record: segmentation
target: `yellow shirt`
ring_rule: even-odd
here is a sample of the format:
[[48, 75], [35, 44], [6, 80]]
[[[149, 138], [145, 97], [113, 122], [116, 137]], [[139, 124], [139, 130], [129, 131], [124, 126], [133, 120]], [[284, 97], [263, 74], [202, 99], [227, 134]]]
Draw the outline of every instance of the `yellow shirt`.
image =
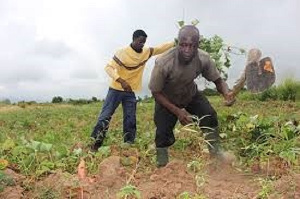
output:
[[[121, 61], [121, 64], [114, 59], [109, 62], [105, 68], [105, 70], [112, 79], [110, 87], [114, 89], [123, 91], [124, 90], [119, 82], [116, 81], [119, 77], [125, 80], [131, 87], [133, 91], [137, 91], [141, 90], [142, 84], [142, 77], [146, 62], [152, 56], [156, 55], [160, 54], [166, 51], [174, 46], [176, 44], [173, 42], [169, 42], [164, 44], [163, 44], [156, 47], [152, 48], [152, 55], [150, 51], [151, 51], [149, 47], [144, 47], [142, 52], [138, 53], [129, 46], [121, 49], [116, 52], [115, 55], [116, 58]], [[124, 64], [126, 66], [121, 66]]]

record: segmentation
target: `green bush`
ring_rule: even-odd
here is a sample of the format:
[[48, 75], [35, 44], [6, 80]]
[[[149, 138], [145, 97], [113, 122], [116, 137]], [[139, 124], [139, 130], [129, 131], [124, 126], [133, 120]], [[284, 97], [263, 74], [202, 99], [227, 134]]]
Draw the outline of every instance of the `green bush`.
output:
[[0, 106], [2, 104], [6, 105], [10, 105], [11, 103], [11, 101], [9, 99], [5, 99], [0, 101]]
[[278, 98], [278, 92], [276, 87], [274, 86], [259, 94], [257, 94], [257, 97], [259, 101], [275, 100], [279, 99]]
[[300, 81], [297, 81], [291, 78], [286, 78], [278, 87], [274, 86], [261, 93], [257, 94], [254, 94], [248, 91], [242, 92], [239, 94], [238, 98], [242, 100], [256, 100], [260, 101], [275, 100], [292, 101], [296, 101], [300, 100]]
[[287, 78], [289, 79], [285, 79], [282, 84], [280, 84], [277, 88], [277, 93], [280, 100], [289, 101], [295, 101], [300, 99], [300, 81], [297, 81], [291, 78]]
[[63, 98], [60, 96], [56, 96], [52, 98], [52, 103], [62, 103], [63, 102]]
[[207, 96], [218, 96], [219, 94], [217, 90], [215, 89], [210, 88], [206, 88], [203, 90], [203, 94]]

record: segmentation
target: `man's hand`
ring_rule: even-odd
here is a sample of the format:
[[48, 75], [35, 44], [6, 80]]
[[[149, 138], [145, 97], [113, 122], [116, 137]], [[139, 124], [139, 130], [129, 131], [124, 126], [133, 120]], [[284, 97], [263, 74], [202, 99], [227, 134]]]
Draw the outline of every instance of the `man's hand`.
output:
[[231, 91], [225, 94], [224, 95], [225, 102], [224, 103], [225, 106], [232, 106], [235, 102], [236, 101], [234, 92]]
[[182, 125], [186, 125], [194, 121], [192, 120], [191, 115], [192, 114], [188, 113], [185, 109], [178, 109], [178, 112], [177, 110], [176, 116], [177, 116], [179, 120]]
[[131, 92], [132, 92], [132, 88], [131, 87], [126, 81], [119, 77], [116, 81], [119, 82], [124, 90], [124, 91]]
[[232, 106], [236, 100], [235, 101], [235, 97], [234, 92], [232, 92], [230, 91], [228, 86], [226, 82], [221, 78], [219, 78], [215, 81], [214, 82], [215, 84], [218, 91], [218, 92], [222, 94], [225, 100], [224, 105], [227, 106]]

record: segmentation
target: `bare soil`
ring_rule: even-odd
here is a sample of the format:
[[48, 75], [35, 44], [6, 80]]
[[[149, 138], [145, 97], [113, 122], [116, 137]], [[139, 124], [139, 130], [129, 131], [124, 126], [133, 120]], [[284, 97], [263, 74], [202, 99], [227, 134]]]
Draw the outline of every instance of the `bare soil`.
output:
[[[79, 179], [77, 175], [73, 175], [59, 171], [49, 175], [42, 180], [35, 182], [31, 188], [27, 190], [24, 186], [24, 177], [7, 168], [6, 173], [14, 178], [15, 182], [15, 186], [7, 187], [0, 194], [0, 198], [12, 199], [25, 198], [100, 198], [112, 199], [117, 198], [119, 191], [128, 184], [134, 185], [137, 189], [143, 199], [162, 199], [179, 198], [180, 194], [187, 192], [192, 197], [217, 199], [230, 198], [260, 198], [258, 194], [262, 191], [262, 187], [257, 179], [257, 175], [244, 173], [230, 164], [208, 160], [209, 164], [205, 165], [201, 172], [194, 172], [189, 170], [185, 162], [177, 160], [173, 160], [166, 166], [162, 168], [154, 168], [147, 171], [139, 168], [138, 164], [130, 166], [122, 166], [120, 156], [111, 156], [99, 164], [99, 171], [97, 175], [91, 176], [87, 175], [85, 179]], [[272, 181], [273, 185], [275, 191], [268, 194], [269, 198], [300, 198], [300, 174], [286, 174]], [[126, 197], [130, 199], [135, 197]]]

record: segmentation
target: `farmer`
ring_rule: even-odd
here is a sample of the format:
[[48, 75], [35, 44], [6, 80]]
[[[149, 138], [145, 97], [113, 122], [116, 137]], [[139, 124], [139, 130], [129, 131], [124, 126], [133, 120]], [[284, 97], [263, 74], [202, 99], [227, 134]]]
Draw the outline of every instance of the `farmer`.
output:
[[200, 118], [206, 115], [200, 122], [200, 127], [210, 127], [210, 130], [202, 128], [205, 135], [205, 139], [209, 142], [208, 148], [211, 155], [215, 157], [222, 154], [219, 147], [219, 139], [217, 113], [206, 98], [198, 89], [194, 80], [200, 75], [209, 81], [214, 82], [219, 93], [221, 93], [228, 105], [235, 100], [228, 96], [229, 89], [227, 84], [221, 77], [214, 63], [206, 52], [198, 49], [199, 41], [199, 31], [195, 26], [187, 25], [182, 28], [179, 32], [178, 39], [178, 45], [157, 59], [153, 70], [151, 76], [149, 87], [155, 99], [155, 109], [154, 120], [156, 127], [156, 131], [155, 140], [157, 156], [157, 167], [165, 166], [168, 162], [168, 147], [175, 143], [175, 139], [173, 129], [178, 119], [182, 125], [186, 125], [192, 122], [190, 115], [194, 115]]
[[148, 35], [142, 30], [136, 30], [133, 34], [133, 39], [130, 45], [117, 51], [110, 62], [106, 65], [105, 70], [112, 79], [107, 95], [100, 114], [91, 136], [95, 141], [91, 147], [91, 151], [97, 151], [102, 144], [107, 132], [111, 118], [119, 104], [122, 103], [123, 111], [123, 126], [124, 142], [130, 144], [134, 143], [136, 135], [136, 99], [135, 92], [141, 90], [142, 81], [142, 77], [146, 62], [148, 61], [151, 56], [157, 55], [162, 53], [174, 46], [174, 42], [169, 42], [153, 48], [144, 47]]

